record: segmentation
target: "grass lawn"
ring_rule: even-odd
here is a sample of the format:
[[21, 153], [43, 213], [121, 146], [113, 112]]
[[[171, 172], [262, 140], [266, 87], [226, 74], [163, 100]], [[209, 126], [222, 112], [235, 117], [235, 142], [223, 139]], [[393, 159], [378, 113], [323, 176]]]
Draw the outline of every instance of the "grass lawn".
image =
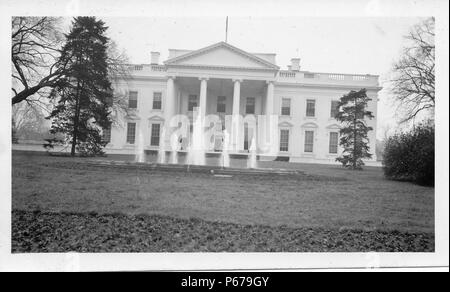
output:
[[[424, 187], [405, 182], [397, 182], [384, 179], [381, 169], [368, 167], [363, 171], [349, 171], [337, 166], [275, 162], [261, 162], [260, 167], [294, 168], [303, 171], [306, 175], [246, 175], [227, 177], [216, 177], [211, 174], [174, 171], [156, 171], [131, 168], [88, 165], [83, 158], [48, 157], [41, 153], [13, 151], [12, 164], [13, 251], [56, 251], [51, 242], [42, 247], [33, 234], [33, 230], [55, 235], [56, 230], [69, 230], [73, 236], [80, 236], [85, 231], [74, 231], [75, 226], [69, 224], [75, 215], [89, 230], [92, 238], [92, 232], [106, 228], [101, 222], [116, 222], [121, 227], [116, 230], [109, 225], [108, 232], [112, 233], [135, 228], [136, 221], [155, 222], [164, 230], [160, 243], [165, 241], [180, 244], [176, 246], [167, 246], [149, 242], [147, 247], [133, 245], [124, 251], [140, 250], [149, 251], [200, 251], [204, 250], [245, 251], [281, 250], [298, 251], [358, 251], [381, 250], [430, 251], [434, 249], [434, 188]], [[145, 229], [137, 228], [134, 236], [127, 237], [129, 242], [135, 242], [136, 238], [154, 238], [155, 234]], [[94, 247], [82, 244], [79, 248], [67, 247], [68, 250], [95, 251]], [[326, 239], [327, 245], [311, 244], [306, 238], [319, 242]], [[108, 246], [109, 239], [97, 233], [97, 238], [104, 240], [104, 246]], [[118, 216], [122, 220], [119, 224], [110, 216]], [[102, 228], [92, 228], [93, 220], [99, 224]], [[231, 248], [225, 242], [237, 240]], [[106, 248], [101, 251], [114, 251], [114, 247]], [[54, 216], [56, 222], [50, 222], [49, 216]], [[314, 231], [314, 236], [301, 238]], [[219, 235], [228, 235], [221, 242]], [[49, 229], [51, 224], [61, 224]], [[337, 245], [338, 241], [349, 244]]]

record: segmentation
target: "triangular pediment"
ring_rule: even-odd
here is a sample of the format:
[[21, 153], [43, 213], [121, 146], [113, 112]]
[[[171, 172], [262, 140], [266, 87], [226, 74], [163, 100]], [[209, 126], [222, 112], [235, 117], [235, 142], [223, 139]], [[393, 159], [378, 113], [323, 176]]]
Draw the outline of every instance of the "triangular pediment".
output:
[[278, 70], [280, 67], [250, 53], [244, 51], [229, 44], [224, 42], [220, 42], [211, 46], [187, 53], [177, 57], [168, 60], [164, 63], [169, 66], [189, 66], [212, 67], [235, 68], [244, 68], [270, 70]]

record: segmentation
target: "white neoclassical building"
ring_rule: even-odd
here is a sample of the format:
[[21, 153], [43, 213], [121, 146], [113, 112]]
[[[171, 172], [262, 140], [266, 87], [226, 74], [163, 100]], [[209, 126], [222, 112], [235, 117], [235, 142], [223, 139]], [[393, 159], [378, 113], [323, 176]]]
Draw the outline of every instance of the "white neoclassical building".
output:
[[[231, 141], [230, 153], [248, 154], [251, 142], [259, 132], [246, 124], [233, 130], [224, 122], [226, 117], [239, 115], [243, 118], [274, 115], [277, 119], [276, 132], [269, 135], [276, 139], [275, 146], [270, 153], [262, 151], [257, 141], [256, 150], [261, 159], [265, 156], [285, 157], [294, 162], [335, 163], [335, 159], [341, 152], [338, 142], [340, 125], [334, 118], [337, 100], [349, 91], [364, 88], [371, 99], [368, 109], [373, 112], [375, 118], [366, 122], [375, 129], [369, 134], [371, 152], [375, 161], [377, 98], [379, 89], [378, 76], [312, 72], [300, 70], [300, 58], [294, 58], [286, 70], [281, 70], [276, 64], [275, 59], [276, 55], [272, 53], [248, 53], [223, 41], [198, 50], [189, 50], [169, 49], [169, 59], [160, 64], [159, 52], [151, 52], [151, 64], [131, 65], [130, 79], [120, 81], [118, 90], [126, 93], [129, 110], [128, 114], [119, 116], [120, 123], [104, 133], [107, 141], [106, 153], [135, 153], [138, 147], [147, 150], [159, 150], [162, 146], [166, 149], [170, 141], [163, 133], [173, 117], [178, 115], [185, 116], [192, 123], [194, 112], [199, 112], [202, 116], [217, 115], [222, 123], [222, 130], [229, 131], [237, 137]], [[215, 135], [205, 143], [205, 152], [219, 152], [223, 143], [223, 136]], [[190, 137], [177, 140], [177, 151], [183, 152], [190, 147]], [[193, 125], [187, 131], [192, 135]]]

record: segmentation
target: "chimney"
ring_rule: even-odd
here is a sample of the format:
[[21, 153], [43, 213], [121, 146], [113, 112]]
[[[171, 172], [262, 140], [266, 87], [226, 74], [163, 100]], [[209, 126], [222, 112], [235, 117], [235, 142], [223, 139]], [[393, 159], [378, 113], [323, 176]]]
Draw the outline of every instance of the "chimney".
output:
[[300, 71], [300, 58], [292, 58], [291, 61], [291, 67], [292, 71]]
[[151, 65], [157, 65], [159, 64], [159, 60], [160, 54], [159, 52], [151, 52]]

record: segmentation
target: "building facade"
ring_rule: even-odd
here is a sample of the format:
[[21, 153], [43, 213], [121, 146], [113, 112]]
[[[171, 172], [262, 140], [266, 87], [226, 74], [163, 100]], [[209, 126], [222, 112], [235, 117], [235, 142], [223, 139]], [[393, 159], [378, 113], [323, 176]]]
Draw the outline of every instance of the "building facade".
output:
[[[210, 115], [217, 116], [223, 126], [220, 130], [231, 131], [230, 125], [225, 122], [227, 116], [233, 117], [238, 115], [243, 118], [274, 115], [277, 119], [276, 139], [275, 148], [269, 153], [262, 151], [257, 142], [256, 149], [261, 159], [265, 156], [282, 156], [293, 162], [336, 163], [335, 159], [342, 151], [338, 145], [340, 124], [334, 118], [337, 102], [341, 96], [352, 90], [366, 89], [370, 100], [368, 108], [376, 117], [366, 122], [375, 129], [369, 133], [370, 148], [375, 162], [376, 124], [377, 114], [378, 76], [372, 75], [357, 75], [309, 72], [300, 70], [300, 58], [292, 59], [288, 70], [282, 70], [275, 64], [275, 54], [248, 53], [225, 42], [221, 42], [198, 50], [169, 50], [169, 59], [160, 64], [158, 52], [151, 52], [151, 63], [146, 65], [130, 65], [130, 76], [119, 81], [116, 90], [124, 95], [128, 108], [127, 113], [116, 113], [119, 122], [103, 133], [107, 142], [106, 153], [136, 153], [136, 149], [153, 150], [167, 149], [172, 142], [164, 129], [181, 125], [177, 122], [170, 122], [174, 116], [185, 116], [191, 124], [195, 118], [194, 112], [204, 117]], [[236, 135], [231, 142], [231, 153], [247, 154], [258, 133], [256, 130], [246, 124], [232, 131]], [[223, 135], [206, 141], [205, 152], [215, 152], [223, 150]], [[177, 140], [176, 151], [187, 151], [191, 145], [191, 138]], [[192, 135], [193, 125], [188, 128], [188, 135]], [[205, 124], [202, 131], [207, 130]]]

